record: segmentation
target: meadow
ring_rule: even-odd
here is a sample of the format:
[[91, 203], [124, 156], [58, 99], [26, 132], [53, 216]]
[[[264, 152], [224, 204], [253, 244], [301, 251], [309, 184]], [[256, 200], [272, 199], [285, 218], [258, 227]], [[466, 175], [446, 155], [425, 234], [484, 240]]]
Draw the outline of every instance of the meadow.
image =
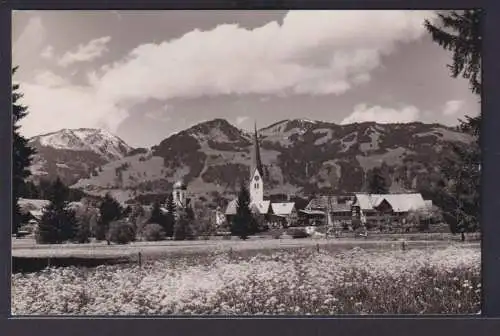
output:
[[235, 315], [324, 315], [347, 314], [477, 314], [480, 310], [481, 290], [480, 249], [456, 244], [445, 248], [426, 248], [379, 250], [350, 249], [344, 251], [308, 248], [247, 254], [229, 253], [223, 251], [150, 260], [141, 264], [104, 265], [93, 268], [77, 267], [49, 268], [33, 273], [17, 273], [12, 275], [12, 315]]

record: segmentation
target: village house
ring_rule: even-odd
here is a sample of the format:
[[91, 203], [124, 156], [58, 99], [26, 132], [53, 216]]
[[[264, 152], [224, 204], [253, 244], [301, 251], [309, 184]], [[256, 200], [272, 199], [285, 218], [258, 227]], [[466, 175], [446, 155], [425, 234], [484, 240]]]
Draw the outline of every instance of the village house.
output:
[[357, 213], [362, 222], [367, 223], [379, 223], [384, 221], [404, 223], [409, 213], [413, 211], [424, 211], [429, 210], [432, 205], [432, 201], [425, 201], [420, 193], [394, 194], [370, 194], [360, 193], [355, 195], [355, 200], [352, 205], [353, 209], [353, 213]]
[[347, 225], [352, 220], [352, 204], [354, 200], [354, 196], [348, 196], [332, 195], [326, 196], [324, 195], [313, 198], [304, 209], [300, 211], [305, 223], [316, 226], [321, 225]]

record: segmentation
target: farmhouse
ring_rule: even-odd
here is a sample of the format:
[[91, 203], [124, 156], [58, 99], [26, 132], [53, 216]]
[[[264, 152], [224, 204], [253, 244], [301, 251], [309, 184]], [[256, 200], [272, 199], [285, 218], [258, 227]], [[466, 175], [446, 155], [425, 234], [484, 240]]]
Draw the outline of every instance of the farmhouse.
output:
[[293, 226], [296, 222], [298, 218], [298, 214], [294, 202], [284, 202], [282, 203], [272, 203], [271, 206], [272, 213], [271, 218], [272, 223], [274, 223], [274, 226], [279, 226], [286, 227]]
[[362, 221], [368, 221], [373, 220], [377, 221], [383, 218], [390, 218], [398, 220], [403, 218], [413, 211], [428, 210], [430, 205], [431, 207], [433, 202], [425, 201], [420, 193], [396, 194], [360, 194], [355, 194], [355, 200], [352, 205], [353, 207], [353, 212], [356, 212], [356, 207]]
[[[330, 224], [340, 224], [341, 222], [350, 221], [352, 217], [352, 204], [354, 200], [354, 196], [348, 196], [333, 195], [329, 196], [319, 196], [312, 199], [304, 209], [300, 211], [306, 222], [313, 225], [323, 225], [330, 221]], [[328, 220], [327, 214], [330, 216]]]
[[[261, 160], [257, 129], [255, 125], [253, 159], [250, 171], [249, 183], [250, 203], [250, 207], [253, 213], [257, 215], [262, 220], [272, 225], [289, 226], [294, 224], [297, 219], [297, 213], [294, 202], [273, 203], [268, 200], [264, 200], [264, 189], [265, 179], [263, 171], [263, 166]], [[236, 213], [237, 209], [237, 198], [228, 203], [225, 213], [227, 221], [230, 221]]]

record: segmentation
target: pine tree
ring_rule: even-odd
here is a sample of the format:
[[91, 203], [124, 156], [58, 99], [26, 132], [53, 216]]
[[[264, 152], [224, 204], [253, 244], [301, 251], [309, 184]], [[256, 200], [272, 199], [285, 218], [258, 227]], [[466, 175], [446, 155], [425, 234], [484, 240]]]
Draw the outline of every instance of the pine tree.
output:
[[444, 176], [444, 181], [439, 196], [445, 220], [450, 224], [452, 232], [459, 232], [461, 233], [477, 231], [480, 227], [479, 223], [480, 207], [480, 148], [477, 140], [467, 146], [453, 145], [453, 149], [450, 157], [446, 157], [442, 165], [442, 172]]
[[231, 234], [239, 237], [242, 239], [247, 239], [249, 235], [253, 233], [252, 230], [254, 220], [253, 215], [250, 208], [250, 196], [249, 192], [244, 184], [242, 184], [238, 195], [237, 204], [236, 214], [233, 219], [231, 225]]
[[189, 214], [188, 213], [185, 209], [179, 209], [177, 219], [174, 228], [173, 236], [175, 240], [182, 240], [191, 239], [193, 238], [192, 225]]
[[162, 212], [161, 209], [160, 203], [157, 201], [155, 202], [154, 202], [150, 218], [149, 217], [148, 223], [154, 223], [162, 225], [164, 221], [165, 217]]
[[[443, 215], [450, 223], [452, 231], [462, 232], [462, 239], [464, 239], [463, 232], [479, 229], [480, 199], [479, 195], [480, 169], [480, 149], [479, 142], [481, 115], [474, 117], [466, 116], [466, 120], [460, 120], [459, 129], [475, 137], [475, 142], [470, 146], [466, 148], [454, 146], [452, 159], [446, 159], [442, 170], [445, 180], [442, 185], [446, 189], [438, 191], [438, 198], [443, 208]], [[426, 21], [425, 25], [435, 42], [445, 49], [453, 53], [453, 63], [448, 66], [451, 71], [451, 76], [455, 78], [460, 75], [464, 78], [469, 80], [471, 91], [481, 97], [481, 85], [482, 39], [481, 32], [484, 9], [472, 9], [470, 10], [450, 11], [446, 13], [438, 14], [439, 21], [438, 26]]]
[[58, 177], [52, 185], [49, 197], [50, 204], [45, 209], [41, 220], [38, 227], [36, 239], [38, 243], [60, 243], [75, 239], [78, 231], [77, 220], [74, 211], [68, 208], [68, 203], [67, 199], [68, 193], [67, 189]]
[[481, 94], [481, 47], [482, 43], [481, 30], [483, 11], [482, 9], [472, 9], [468, 10], [452, 11], [438, 14], [440, 27], [432, 24], [426, 19], [425, 26], [435, 42], [445, 49], [453, 53], [453, 64], [447, 66], [451, 71], [452, 77], [456, 78], [461, 74], [464, 78], [469, 80], [472, 92], [479, 95]]
[[109, 229], [109, 224], [113, 221], [120, 219], [122, 216], [123, 211], [121, 206], [108, 192], [105, 196], [99, 208], [100, 212], [100, 217], [97, 231], [95, 234], [97, 240], [102, 240], [106, 239], [106, 234]]
[[174, 229], [176, 221], [176, 208], [175, 204], [173, 200], [173, 195], [172, 197], [171, 193], [167, 199], [166, 210], [167, 208], [166, 220], [166, 224], [164, 228], [166, 236], [168, 237], [172, 237], [174, 233]]
[[390, 191], [387, 185], [387, 182], [384, 176], [381, 168], [375, 167], [371, 172], [368, 183], [368, 192], [372, 194], [386, 194]]
[[[452, 52], [453, 63], [447, 66], [451, 71], [451, 76], [455, 78], [460, 75], [469, 81], [470, 87], [472, 92], [480, 97], [481, 93], [481, 66], [482, 58], [481, 54], [482, 46], [482, 38], [481, 34], [482, 24], [482, 20], [484, 13], [484, 9], [472, 9], [468, 10], [452, 11], [438, 14], [439, 22], [436, 26], [427, 20], [425, 22], [425, 26], [435, 42], [445, 49]], [[467, 117], [466, 121], [461, 124], [467, 127], [471, 128], [474, 134], [478, 136], [481, 117]]]
[[[30, 176], [30, 172], [29, 167], [31, 163], [32, 155], [35, 154], [35, 150], [28, 145], [28, 140], [19, 134], [20, 126], [18, 122], [28, 114], [28, 107], [21, 105], [19, 101], [23, 95], [19, 92], [20, 84], [14, 84], [12, 88], [12, 106], [13, 128], [13, 163], [12, 167], [13, 175], [12, 184], [13, 200], [13, 211], [12, 232], [16, 234], [21, 223], [21, 214], [19, 204], [20, 193], [23, 188], [26, 178]], [[12, 69], [12, 76], [16, 73], [17, 67]]]
[[159, 202], [158, 201], [154, 203], [151, 215], [149, 221], [148, 219], [148, 223], [154, 223], [160, 225], [164, 232], [165, 232], [165, 236], [171, 237], [173, 233], [173, 221], [170, 220], [170, 214], [164, 214], [161, 208], [161, 206]]

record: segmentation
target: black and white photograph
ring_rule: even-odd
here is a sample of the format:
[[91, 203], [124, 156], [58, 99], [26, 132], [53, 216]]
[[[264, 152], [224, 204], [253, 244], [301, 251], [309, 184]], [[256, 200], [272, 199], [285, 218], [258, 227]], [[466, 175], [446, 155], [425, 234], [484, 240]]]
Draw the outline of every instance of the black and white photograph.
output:
[[13, 204], [12, 238], [11, 316], [224, 316], [455, 315], [481, 314], [480, 130], [481, 116], [481, 28], [484, 9], [447, 10], [14, 10], [12, 16]]

